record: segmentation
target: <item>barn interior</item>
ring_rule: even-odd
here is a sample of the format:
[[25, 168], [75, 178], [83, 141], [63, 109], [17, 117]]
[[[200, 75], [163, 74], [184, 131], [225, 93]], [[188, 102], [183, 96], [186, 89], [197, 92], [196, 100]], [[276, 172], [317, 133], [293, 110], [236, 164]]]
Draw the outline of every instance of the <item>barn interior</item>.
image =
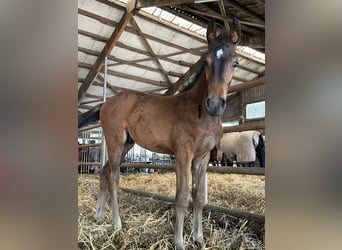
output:
[[[206, 30], [209, 21], [214, 20], [219, 28], [228, 30], [234, 16], [240, 20], [242, 36], [237, 49], [239, 63], [234, 73], [227, 99], [227, 107], [222, 117], [224, 133], [252, 130], [258, 130], [265, 136], [265, 0], [176, 0], [172, 1], [160, 0], [78, 0], [78, 111], [79, 115], [126, 89], [159, 95], [174, 95], [189, 82], [199, 67], [199, 58], [207, 49]], [[166, 249], [172, 247], [174, 212], [166, 213], [172, 204], [144, 198], [120, 191], [119, 198], [123, 201], [120, 205], [121, 213], [126, 214], [124, 227], [126, 235], [116, 232], [110, 225], [110, 219], [98, 226], [94, 221], [96, 195], [98, 176], [79, 175], [79, 249]], [[209, 176], [209, 197], [222, 197], [211, 201], [215, 205], [264, 216], [265, 195], [264, 171], [256, 176], [240, 174], [221, 175], [217, 174]], [[264, 249], [264, 223], [208, 210], [205, 214], [207, 239], [204, 249]], [[92, 147], [101, 147], [101, 136], [100, 125], [95, 125], [92, 130], [79, 130], [79, 143], [93, 143]], [[145, 174], [137, 174], [135, 181], [151, 188], [144, 191], [170, 196], [175, 196], [172, 192], [164, 192], [156, 183], [161, 177], [143, 180]], [[142, 190], [130, 181], [130, 176], [122, 176], [121, 186]], [[191, 247], [196, 248], [191, 242], [191, 232], [190, 227], [185, 230], [185, 240]], [[222, 186], [232, 175], [235, 180], [234, 185], [239, 187], [239, 191], [230, 186]], [[174, 183], [169, 178], [165, 180], [168, 189], [174, 190]], [[101, 162], [97, 160], [91, 165], [102, 166]], [[227, 204], [219, 203], [219, 199], [227, 200]], [[127, 203], [135, 204], [131, 211]], [[216, 192], [221, 189], [227, 192], [223, 194]], [[105, 216], [111, 216], [108, 207]], [[153, 228], [164, 231], [154, 233]], [[87, 145], [82, 145], [82, 149], [88, 149]], [[80, 159], [79, 166], [86, 159]], [[234, 203], [229, 197], [235, 197]], [[90, 166], [86, 165], [87, 174]], [[169, 177], [166, 170], [165, 178]]]

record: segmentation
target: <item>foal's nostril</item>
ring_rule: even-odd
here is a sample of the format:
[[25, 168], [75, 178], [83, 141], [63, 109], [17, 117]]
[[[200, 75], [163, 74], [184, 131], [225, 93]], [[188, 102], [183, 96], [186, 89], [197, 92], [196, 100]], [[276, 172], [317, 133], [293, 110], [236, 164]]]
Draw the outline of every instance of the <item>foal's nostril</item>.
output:
[[225, 99], [221, 99], [221, 107], [224, 108], [225, 108], [226, 102], [226, 100]]
[[210, 107], [210, 98], [207, 98], [206, 103], [207, 107]]

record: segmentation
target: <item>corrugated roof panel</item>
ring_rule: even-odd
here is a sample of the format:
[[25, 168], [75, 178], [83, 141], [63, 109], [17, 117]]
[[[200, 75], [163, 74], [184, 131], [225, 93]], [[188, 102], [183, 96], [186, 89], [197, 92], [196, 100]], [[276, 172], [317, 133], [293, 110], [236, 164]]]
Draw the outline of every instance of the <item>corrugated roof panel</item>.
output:
[[143, 42], [141, 37], [137, 35], [124, 31], [120, 37], [119, 40], [121, 42], [128, 46], [129, 46], [142, 50], [147, 51], [144, 43]]
[[78, 24], [79, 22], [78, 28], [95, 34], [99, 34], [99, 30], [100, 32], [103, 28], [103, 26], [107, 26], [107, 29], [106, 27], [105, 31], [110, 30], [112, 31], [105, 37], [109, 37], [112, 32], [113, 32], [114, 28], [111, 26], [105, 25], [98, 21], [92, 18], [86, 17], [88, 16], [78, 15]]
[[97, 86], [92, 84], [92, 86], [91, 84], [87, 92], [90, 94], [94, 95], [103, 96], [103, 87]]
[[123, 11], [118, 8], [111, 8], [107, 5], [97, 1], [81, 0], [79, 0], [78, 3], [78, 7], [82, 9], [86, 10], [93, 13], [110, 19], [115, 21], [119, 21], [124, 13]]
[[140, 59], [148, 58], [148, 56], [141, 54], [137, 54], [136, 52], [126, 49], [118, 47], [114, 47], [114, 48], [110, 54], [121, 59], [125, 60], [132, 61]]
[[174, 20], [176, 16], [173, 14], [167, 11], [163, 10], [162, 10], [160, 15], [158, 16], [161, 18], [166, 20], [170, 22]]
[[139, 83], [141, 82], [136, 82], [133, 86], [134, 89], [138, 91], [146, 92], [150, 92], [155, 91], [162, 88], [163, 87], [154, 86], [149, 84]]
[[186, 48], [203, 46], [205, 43], [197, 40], [191, 37], [180, 32], [174, 30], [165, 26], [165, 25], [154, 23], [156, 22], [149, 22], [144, 18], [142, 18], [138, 16], [134, 17], [138, 23], [139, 26], [142, 31], [143, 32], [147, 34], [169, 42]]
[[140, 62], [136, 63], [138, 64], [150, 67], [157, 69], [159, 69], [159, 67], [155, 61], [151, 58], [151, 59], [147, 61]]
[[96, 62], [97, 58], [96, 56], [88, 55], [87, 54], [82, 52], [78, 52], [78, 61], [81, 62], [93, 65]]
[[200, 58], [200, 56], [197, 56], [189, 53], [186, 53], [182, 54], [169, 57], [175, 60], [179, 60], [189, 63], [193, 64], [197, 62]]
[[[89, 49], [92, 48], [96, 43], [99, 44], [94, 47], [98, 48], [102, 48], [105, 46], [105, 43], [93, 40], [92, 38], [78, 34], [78, 46], [82, 47], [83, 48], [87, 48]], [[98, 50], [96, 51], [100, 51], [102, 50]]]
[[147, 40], [153, 51], [156, 55], [165, 55], [177, 52], [181, 51], [177, 49], [172, 47], [167, 46], [153, 40], [147, 39]]
[[176, 72], [182, 74], [183, 74], [190, 68], [183, 66], [182, 66], [178, 64], [174, 64], [167, 61], [161, 60], [160, 61], [160, 62], [163, 67], [166, 71], [171, 71]]
[[183, 18], [177, 17], [177, 15], [173, 21], [173, 23], [182, 27], [186, 29], [190, 29], [188, 28], [190, 27], [192, 23], [188, 21]]
[[89, 70], [88, 69], [82, 68], [78, 68], [78, 77], [81, 78], [86, 78], [87, 74], [88, 76]]
[[255, 50], [249, 47], [243, 46], [238, 46], [237, 49], [238, 53], [243, 54], [241, 55], [246, 55], [263, 64], [265, 64], [265, 54]]

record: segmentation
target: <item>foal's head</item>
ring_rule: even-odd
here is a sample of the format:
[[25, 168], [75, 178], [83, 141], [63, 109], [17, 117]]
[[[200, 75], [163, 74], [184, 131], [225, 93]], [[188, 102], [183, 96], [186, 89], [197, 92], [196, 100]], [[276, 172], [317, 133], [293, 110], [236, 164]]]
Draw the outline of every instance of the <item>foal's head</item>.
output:
[[227, 93], [233, 74], [234, 69], [238, 64], [236, 51], [236, 47], [241, 35], [241, 31], [239, 22], [235, 17], [231, 26], [230, 24], [230, 34], [225, 32], [217, 35], [215, 22], [210, 22], [207, 29], [208, 51], [204, 58], [205, 76], [208, 83], [208, 94], [205, 100], [205, 107], [209, 114], [215, 116], [223, 115], [222, 114], [226, 106], [226, 99]]

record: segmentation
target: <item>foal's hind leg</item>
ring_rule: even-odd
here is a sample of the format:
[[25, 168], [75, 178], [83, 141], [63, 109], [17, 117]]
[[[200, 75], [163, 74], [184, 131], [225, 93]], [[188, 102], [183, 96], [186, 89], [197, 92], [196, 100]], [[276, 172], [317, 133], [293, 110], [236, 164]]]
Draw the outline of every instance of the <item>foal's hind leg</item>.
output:
[[101, 222], [103, 220], [105, 208], [105, 203], [107, 199], [108, 194], [109, 180], [110, 166], [108, 160], [105, 165], [103, 167], [100, 172], [100, 181], [98, 198], [96, 206], [96, 213], [95, 218], [97, 222]]
[[194, 205], [193, 208], [194, 215], [193, 220], [193, 237], [195, 242], [203, 246], [203, 241], [202, 218], [203, 206], [207, 203], [207, 181], [206, 172], [209, 159], [209, 154], [204, 157], [198, 157], [193, 160], [191, 169], [192, 173], [192, 197]]

